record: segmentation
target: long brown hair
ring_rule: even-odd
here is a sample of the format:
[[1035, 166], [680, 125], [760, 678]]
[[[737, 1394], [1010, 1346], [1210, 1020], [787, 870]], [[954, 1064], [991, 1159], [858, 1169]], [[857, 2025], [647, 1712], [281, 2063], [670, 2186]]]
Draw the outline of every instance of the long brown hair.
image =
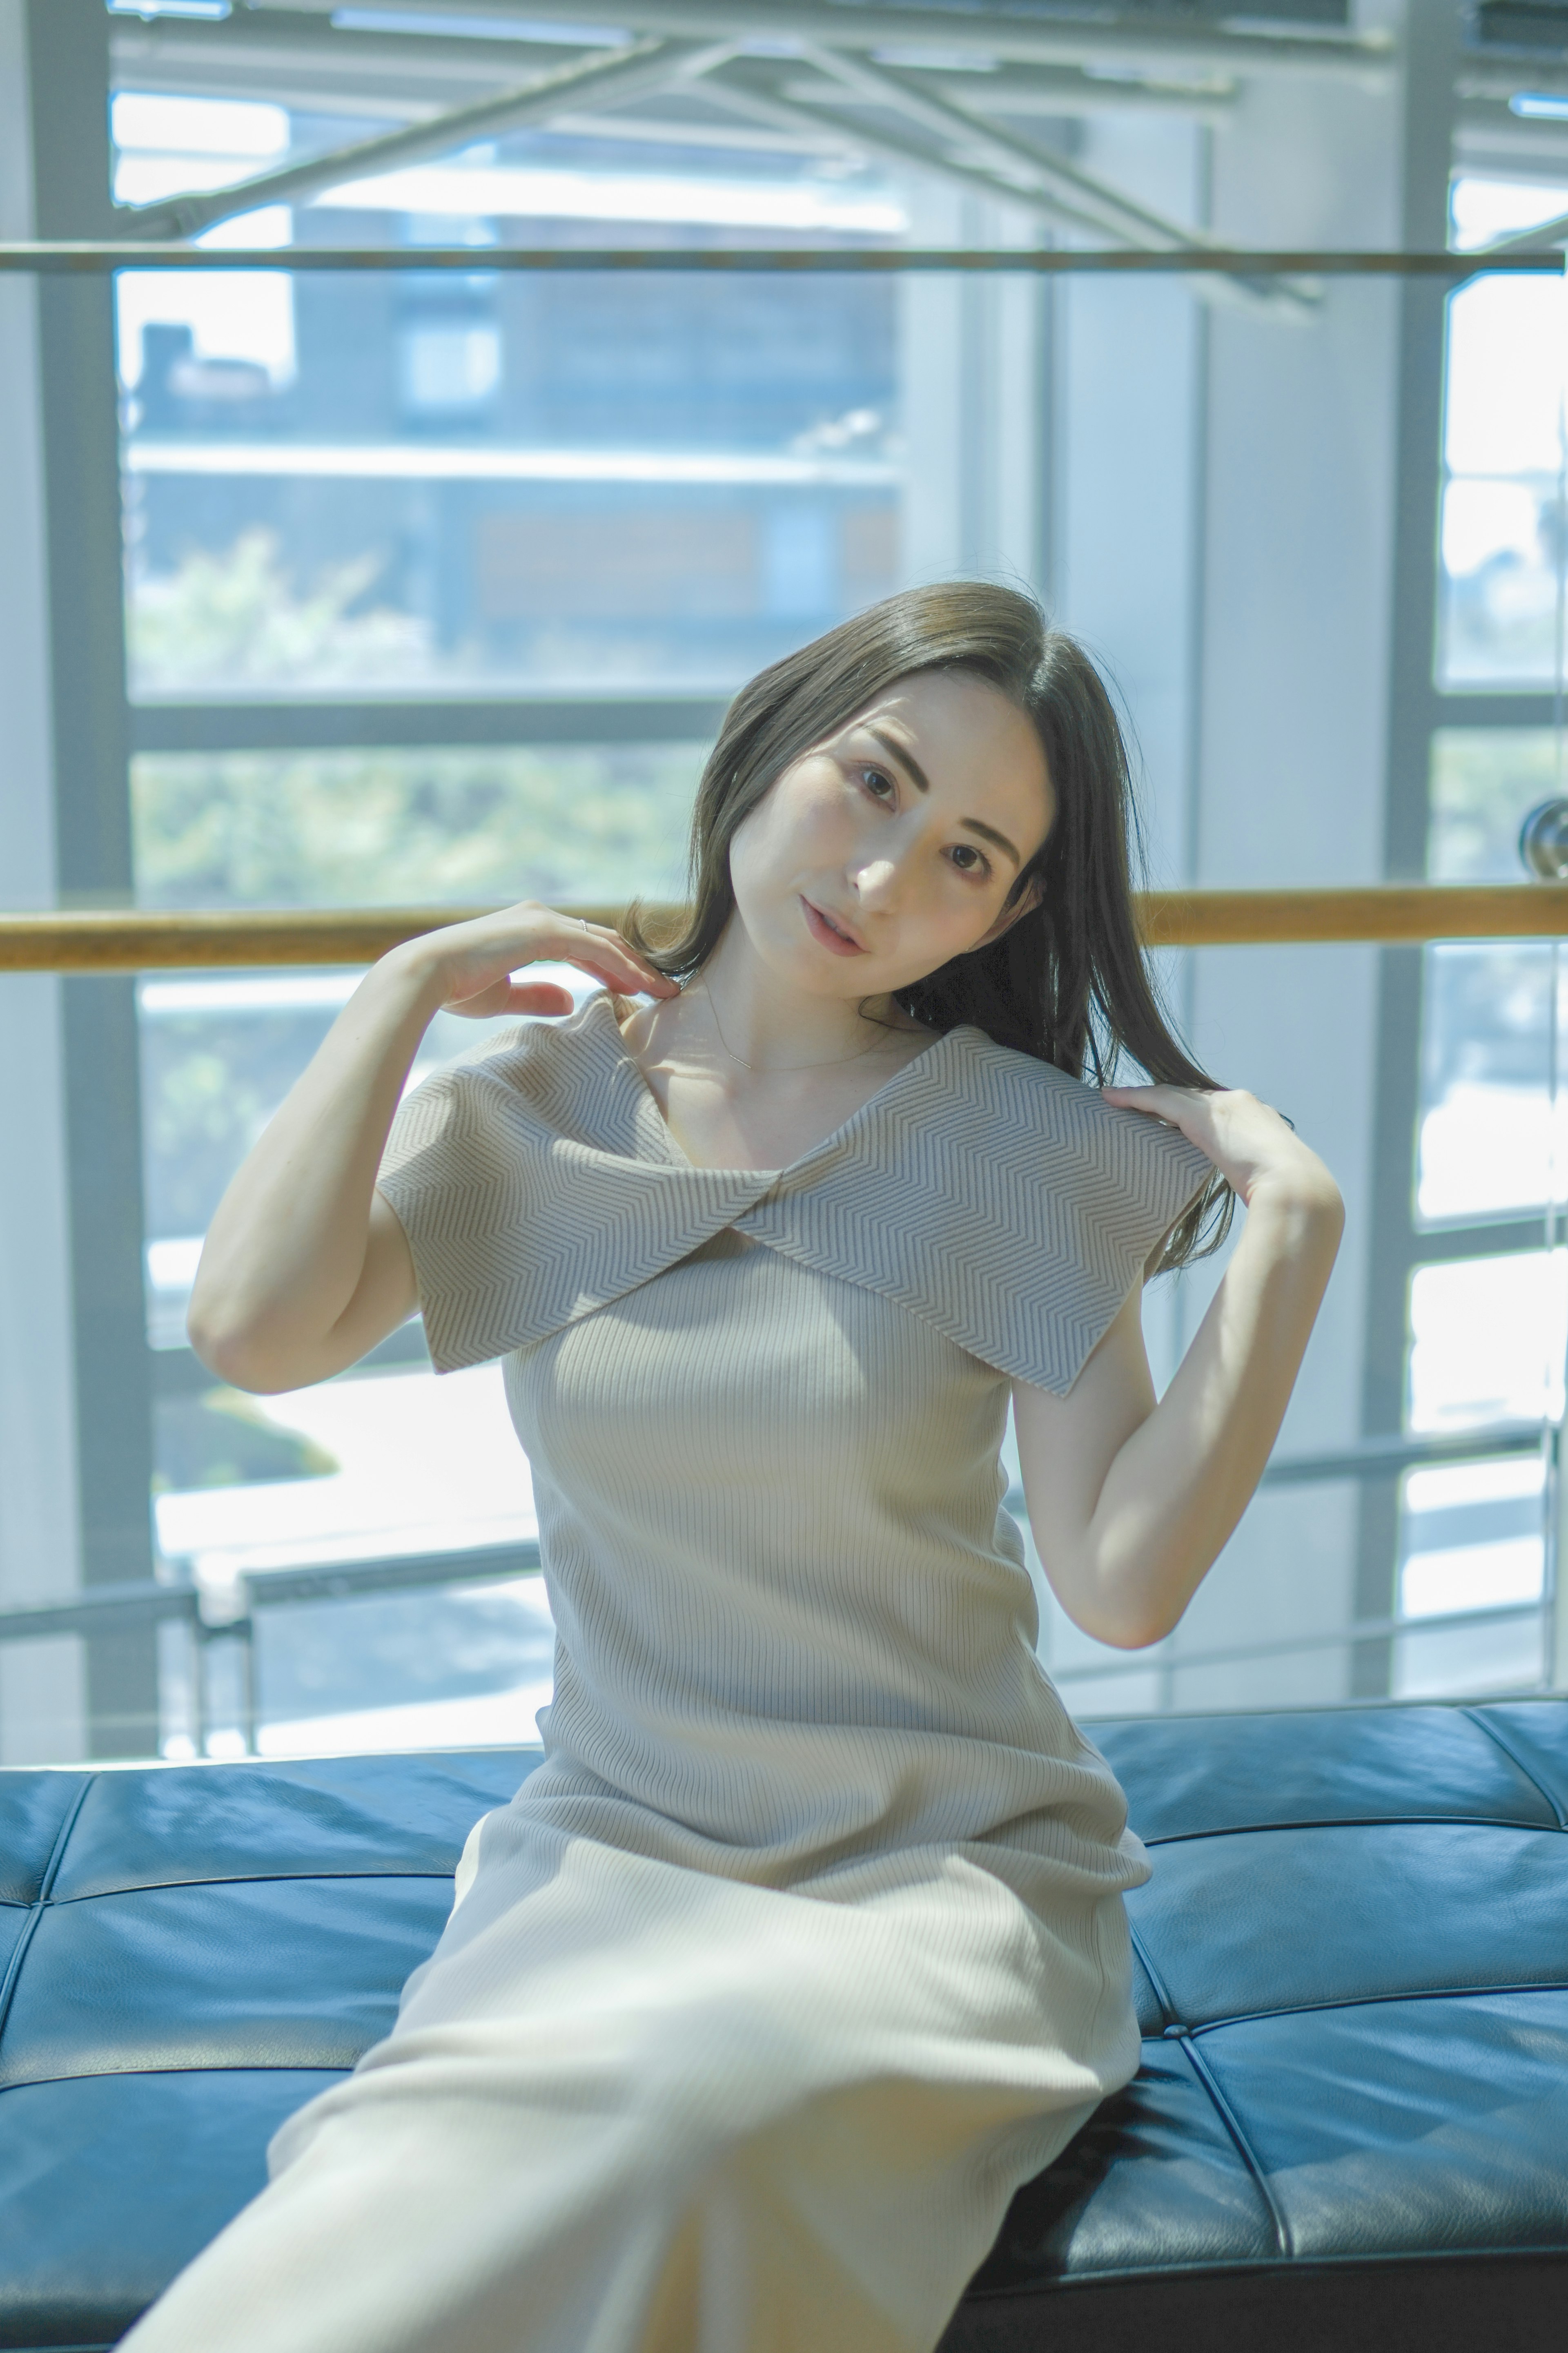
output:
[[[733, 835], [783, 772], [901, 679], [927, 670], [958, 671], [993, 684], [1035, 723], [1058, 804], [1049, 835], [1010, 889], [1009, 907], [1038, 887], [1038, 901], [996, 941], [956, 958], [896, 995], [906, 1013], [937, 1032], [973, 1023], [999, 1044], [1048, 1061], [1073, 1077], [1107, 1084], [1125, 1057], [1154, 1082], [1200, 1087], [1215, 1084], [1190, 1059], [1167, 1020], [1144, 961], [1132, 905], [1132, 853], [1142, 849], [1126, 743], [1105, 684], [1078, 642], [1052, 628], [1028, 595], [986, 582], [958, 581], [910, 589], [879, 603], [763, 670], [736, 695], [700, 782], [691, 826], [689, 914], [677, 939], [651, 940], [636, 907], [627, 913], [626, 934], [661, 971], [684, 980], [713, 955], [734, 908], [729, 861]], [[1216, 1248], [1227, 1230], [1235, 1198], [1217, 1176], [1169, 1235], [1154, 1271], [1162, 1271]]]

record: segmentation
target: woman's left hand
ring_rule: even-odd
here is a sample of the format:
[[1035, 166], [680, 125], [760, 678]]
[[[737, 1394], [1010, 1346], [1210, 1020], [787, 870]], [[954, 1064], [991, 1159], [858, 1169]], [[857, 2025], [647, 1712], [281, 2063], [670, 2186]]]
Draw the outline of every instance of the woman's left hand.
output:
[[1341, 1195], [1327, 1167], [1273, 1108], [1244, 1090], [1205, 1090], [1170, 1085], [1102, 1088], [1107, 1103], [1163, 1120], [1175, 1127], [1211, 1159], [1244, 1204], [1250, 1204], [1259, 1186], [1281, 1189], [1304, 1204], [1338, 1208]]

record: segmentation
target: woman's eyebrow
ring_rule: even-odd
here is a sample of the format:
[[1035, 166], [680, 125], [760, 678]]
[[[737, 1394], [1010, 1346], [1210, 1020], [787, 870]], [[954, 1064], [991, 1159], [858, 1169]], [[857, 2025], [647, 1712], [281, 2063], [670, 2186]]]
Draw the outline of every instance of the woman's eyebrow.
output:
[[926, 795], [931, 791], [930, 780], [913, 754], [894, 738], [875, 724], [868, 724], [865, 731], [886, 750], [905, 771], [919, 789]]
[[[930, 780], [912, 754], [885, 731], [874, 724], [868, 724], [865, 730], [896, 762], [922, 793], [930, 794]], [[960, 823], [1000, 849], [1012, 859], [1016, 868], [1021, 868], [1023, 862], [1019, 852], [1005, 836], [984, 821], [965, 817]]]
[[1022, 860], [1019, 852], [1006, 837], [984, 821], [966, 817], [959, 821], [962, 826], [978, 834], [1005, 852], [1013, 860], [1016, 867], [1021, 868]]

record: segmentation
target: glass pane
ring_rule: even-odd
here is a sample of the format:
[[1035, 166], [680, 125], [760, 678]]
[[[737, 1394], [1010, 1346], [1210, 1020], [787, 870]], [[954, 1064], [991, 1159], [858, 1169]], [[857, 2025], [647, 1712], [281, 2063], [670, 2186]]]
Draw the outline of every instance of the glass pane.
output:
[[[1541, 1209], [1561, 1187], [1568, 1149], [1560, 1106], [1557, 1178], [1553, 1181], [1550, 1100], [1551, 1008], [1554, 952], [1547, 944], [1440, 944], [1426, 950], [1416, 1216], [1422, 1225], [1513, 1215]], [[1568, 997], [1559, 1013], [1568, 1018]]]
[[1558, 1250], [1481, 1257], [1419, 1267], [1411, 1278], [1408, 1428], [1417, 1431], [1477, 1428], [1500, 1421], [1554, 1419], [1563, 1410], [1564, 1308], [1568, 1302], [1568, 1251]]
[[1432, 738], [1427, 873], [1437, 881], [1521, 881], [1522, 874], [1517, 842], [1523, 817], [1539, 802], [1568, 789], [1563, 765], [1563, 748], [1555, 731], [1548, 728], [1497, 728], [1436, 730]]
[[[363, 976], [353, 971], [211, 975], [149, 979], [140, 988], [145, 1218], [153, 1274], [153, 1318], [165, 1312], [158, 1294], [189, 1283], [201, 1235], [235, 1170], [321, 1042]], [[508, 1025], [441, 1014], [430, 1024], [409, 1084]], [[581, 993], [590, 985], [572, 969], [542, 965], [538, 970]], [[177, 1337], [153, 1335], [153, 1345], [183, 1345], [183, 1298]]]
[[[1458, 475], [1515, 476], [1539, 473], [1555, 480], [1560, 460], [1559, 407], [1563, 379], [1565, 318], [1562, 281], [1554, 277], [1479, 277], [1450, 297], [1444, 449], [1448, 468]], [[1558, 211], [1568, 210], [1567, 186], [1559, 192]]]
[[[536, 1715], [549, 1701], [552, 1685], [553, 1627], [542, 1578], [530, 1576], [418, 1592], [267, 1607], [257, 1615], [252, 1676], [255, 1749], [268, 1756], [317, 1756], [386, 1749], [532, 1742]], [[238, 1643], [209, 1642], [199, 1697], [188, 1647], [181, 1634], [163, 1662], [163, 1753], [172, 1757], [246, 1753], [247, 1697]]]
[[537, 1739], [535, 1716], [552, 1696], [554, 1630], [542, 1577], [531, 1577], [429, 1592], [268, 1609], [258, 1622], [257, 1652], [258, 1749], [263, 1755], [316, 1756], [368, 1749], [524, 1743]]
[[[217, 1625], [242, 1614], [245, 1580], [294, 1566], [530, 1543], [538, 1535], [529, 1469], [510, 1421], [500, 1366], [489, 1365], [436, 1379], [416, 1321], [391, 1338], [368, 1366], [295, 1393], [252, 1397], [209, 1377], [185, 1349], [184, 1314], [206, 1224], [227, 1181], [359, 980], [357, 972], [157, 977], [140, 986], [149, 1340], [157, 1356], [153, 1517], [162, 1572], [193, 1578]], [[542, 1583], [530, 1577], [467, 1588], [258, 1612], [255, 1662], [256, 1737], [264, 1753], [313, 1753], [361, 1746], [532, 1738], [532, 1712], [549, 1698], [551, 1621]], [[182, 1636], [163, 1662], [164, 1754], [192, 1754], [198, 1737], [216, 1755], [243, 1747], [245, 1706], [237, 1662], [212, 1651], [203, 1695]], [[409, 1083], [508, 1025], [441, 1016], [432, 1024]], [[421, 1611], [440, 1638], [421, 1660]], [[583, 976], [553, 966], [540, 968], [584, 992]], [[367, 1726], [359, 1715], [372, 1689], [375, 1714]]]
[[296, 1392], [257, 1399], [216, 1388], [200, 1390], [197, 1400], [216, 1421], [231, 1415], [295, 1451], [296, 1465], [273, 1469], [247, 1457], [242, 1440], [226, 1460], [216, 1444], [206, 1457], [204, 1484], [156, 1493], [155, 1522], [163, 1557], [185, 1564], [218, 1602], [233, 1599], [236, 1580], [245, 1574], [322, 1560], [365, 1560], [471, 1546], [528, 1543], [538, 1534], [530, 1476], [510, 1425], [500, 1366], [486, 1366], [437, 1378], [426, 1367], [355, 1373]]
[[[380, 276], [127, 272], [118, 278], [128, 533], [128, 622], [133, 691], [141, 697], [331, 690], [727, 688], [898, 582], [900, 534], [897, 286], [879, 280], [513, 275], [482, 266], [498, 236], [531, 243], [886, 240], [904, 232], [902, 204], [879, 174], [798, 152], [647, 144], [526, 132], [226, 224], [205, 242], [403, 245], [411, 268]], [[120, 193], [138, 199], [254, 173], [258, 140], [282, 137], [292, 154], [331, 142], [326, 119], [277, 106], [145, 99], [118, 111]], [[473, 272], [419, 270], [419, 246], [472, 243]]]
[[1555, 475], [1504, 479], [1459, 476], [1450, 480], [1444, 491], [1439, 590], [1440, 648], [1439, 683], [1447, 689], [1550, 685], [1556, 675], [1558, 631], [1557, 549], [1562, 532], [1558, 482]]
[[[1422, 1225], [1514, 1215], [1541, 1208], [1568, 1176], [1568, 1132], [1560, 1132], [1553, 1176], [1549, 1100], [1552, 951], [1545, 943], [1499, 942], [1437, 945], [1425, 952], [1416, 1220]], [[1554, 731], [1542, 728], [1442, 729], [1432, 737], [1427, 871], [1437, 881], [1520, 881], [1519, 828], [1529, 808], [1563, 789], [1561, 744]], [[1560, 1018], [1568, 1018], [1568, 1000], [1560, 997], [1568, 977], [1559, 959]]]
[[[1456, 292], [1449, 301], [1444, 457], [1449, 478], [1442, 497], [1438, 682], [1450, 688], [1542, 684], [1553, 680], [1559, 662], [1559, 554], [1563, 535], [1562, 406], [1568, 352], [1568, 299], [1560, 280], [1493, 277], [1479, 279]], [[1568, 211], [1568, 185], [1530, 185], [1468, 178], [1456, 183], [1453, 202], [1456, 244], [1468, 248]]]
[[1540, 1689], [1542, 1678], [1542, 1629], [1539, 1613], [1403, 1633], [1394, 1637], [1391, 1696], [1409, 1700], [1504, 1694]]
[[[1410, 1472], [1404, 1482], [1398, 1612], [1414, 1629], [1395, 1638], [1392, 1690], [1394, 1696], [1411, 1698], [1530, 1688], [1539, 1684], [1542, 1670], [1543, 1513], [1546, 1493], [1543, 1458], [1539, 1455], [1432, 1467]], [[1421, 1620], [1512, 1608], [1519, 1615], [1422, 1630]]]
[[680, 896], [691, 804], [706, 747], [670, 744], [499, 750], [416, 750], [142, 755], [132, 763], [132, 801], [138, 901], [151, 906], [495, 903], [531, 895], [562, 903]]
[[1412, 1619], [1540, 1599], [1542, 1588], [1544, 1464], [1539, 1455], [1435, 1467], [1410, 1472], [1405, 1482], [1400, 1599], [1401, 1614]]

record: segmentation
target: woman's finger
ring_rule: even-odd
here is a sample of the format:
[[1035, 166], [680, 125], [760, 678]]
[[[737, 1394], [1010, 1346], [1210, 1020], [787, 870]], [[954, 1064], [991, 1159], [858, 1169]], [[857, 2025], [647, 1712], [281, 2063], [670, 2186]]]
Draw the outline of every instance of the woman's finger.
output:
[[504, 1014], [510, 1007], [511, 985], [509, 978], [505, 976], [462, 997], [448, 997], [442, 1009], [461, 1018], [484, 1018]]
[[555, 1017], [572, 1013], [575, 1001], [570, 990], [560, 984], [546, 982], [514, 982], [509, 986], [505, 1011], [515, 1013]]
[[1178, 1124], [1182, 1113], [1189, 1113], [1205, 1099], [1200, 1091], [1168, 1085], [1154, 1084], [1139, 1086], [1105, 1086], [1100, 1091], [1103, 1098], [1116, 1106], [1156, 1116]]
[[558, 960], [572, 964], [616, 993], [645, 993], [657, 996], [679, 994], [679, 984], [642, 963], [624, 947], [617, 957], [607, 941], [604, 948], [595, 950], [585, 944], [581, 952], [569, 947]]
[[[620, 935], [605, 927], [585, 926], [584, 944], [616, 967], [624, 979], [629, 979], [637, 990], [663, 995], [679, 993], [679, 986], [639, 955]], [[569, 946], [565, 960], [581, 963], [584, 959]]]

